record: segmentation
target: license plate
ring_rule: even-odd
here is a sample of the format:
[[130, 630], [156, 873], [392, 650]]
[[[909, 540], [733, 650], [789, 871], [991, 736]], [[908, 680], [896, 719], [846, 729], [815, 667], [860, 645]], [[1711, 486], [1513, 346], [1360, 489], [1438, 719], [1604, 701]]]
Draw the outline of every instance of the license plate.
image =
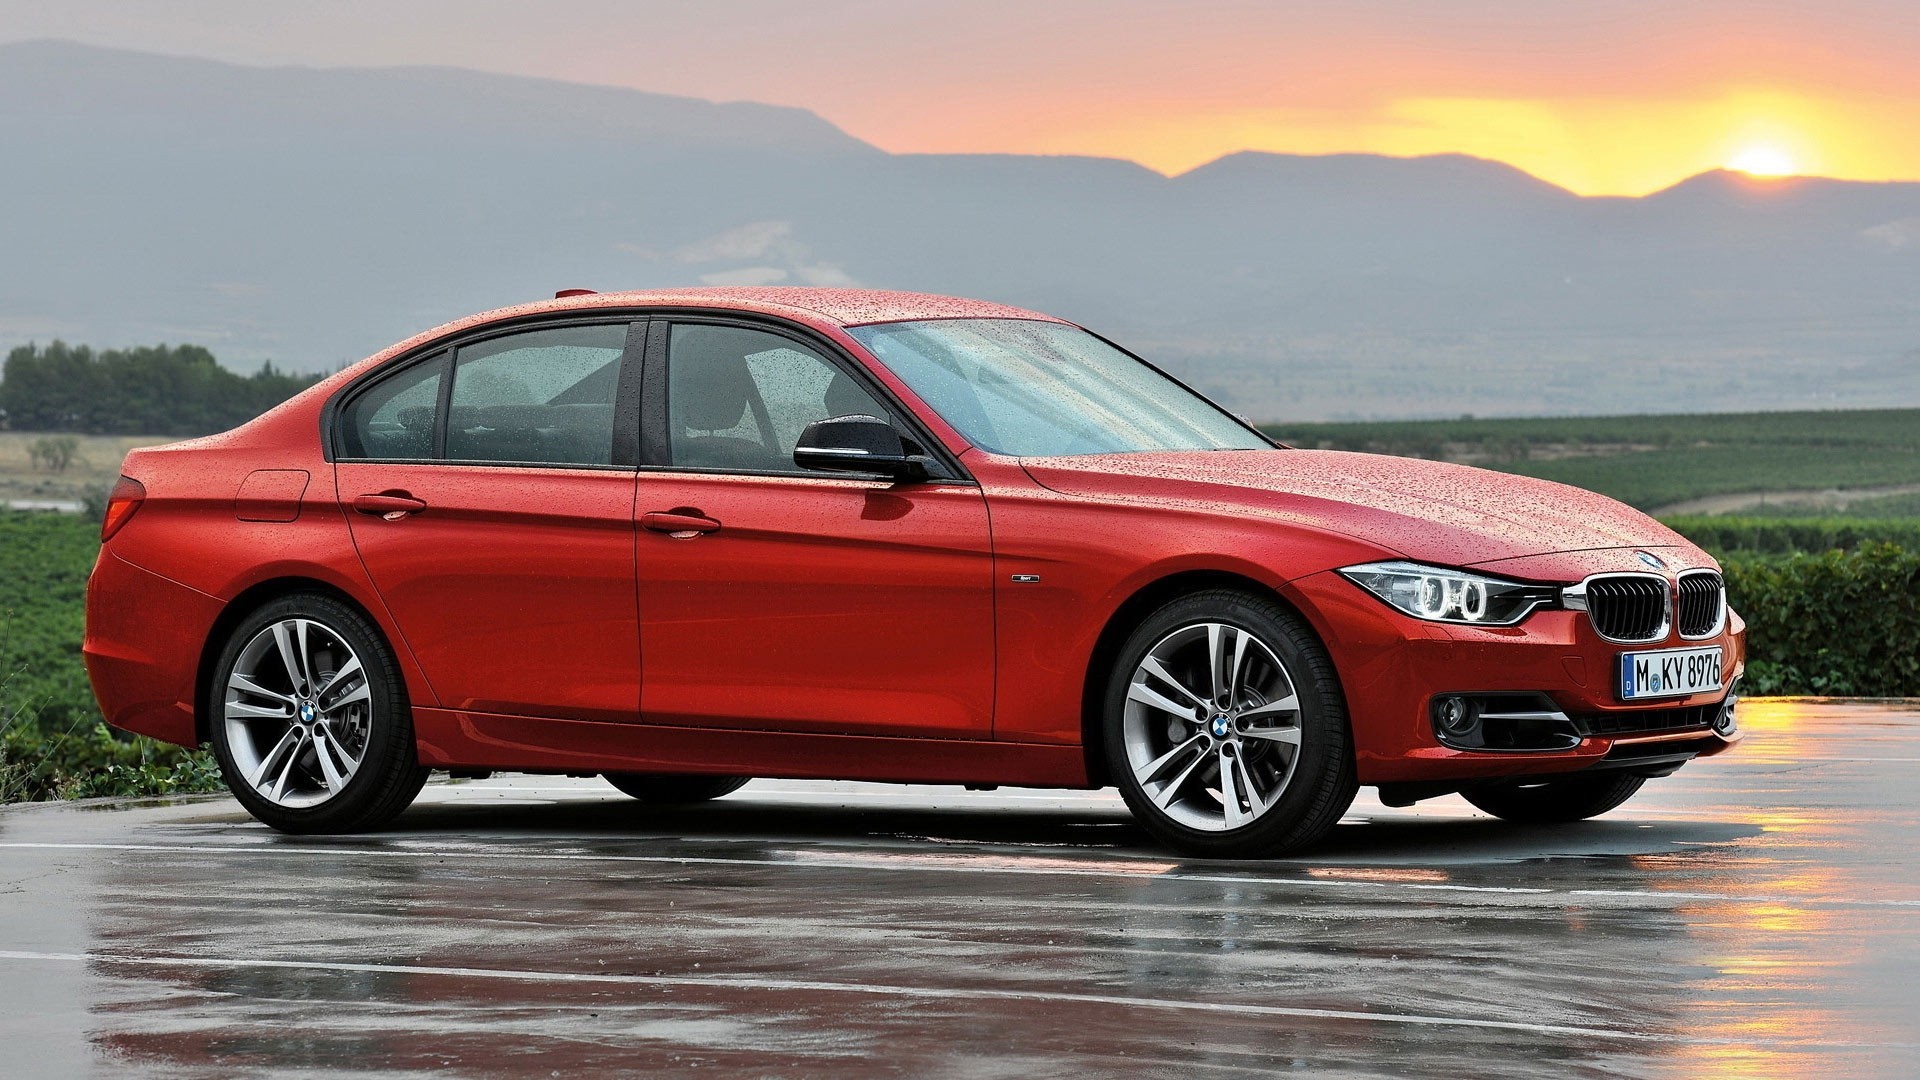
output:
[[1624, 701], [1685, 696], [1722, 689], [1722, 648], [1707, 647], [1624, 653], [1619, 656], [1619, 697]]

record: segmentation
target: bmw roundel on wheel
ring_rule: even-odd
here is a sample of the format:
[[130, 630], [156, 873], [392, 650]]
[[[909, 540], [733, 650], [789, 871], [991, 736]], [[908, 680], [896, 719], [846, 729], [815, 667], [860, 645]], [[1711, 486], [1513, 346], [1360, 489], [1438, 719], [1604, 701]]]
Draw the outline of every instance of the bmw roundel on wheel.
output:
[[1183, 852], [1241, 858], [1284, 853], [1323, 838], [1365, 784], [1394, 806], [1453, 792], [1503, 819], [1571, 822], [1613, 809], [1643, 783], [1732, 745], [1745, 636], [1712, 558], [1652, 519], [1602, 496], [1553, 483], [1430, 461], [1283, 447], [1117, 345], [1061, 319], [993, 304], [914, 293], [775, 288], [576, 295], [471, 317], [393, 346], [230, 433], [130, 453], [103, 519], [104, 542], [88, 588], [85, 658], [105, 715], [119, 728], [186, 745], [210, 744], [237, 799], [262, 822], [295, 833], [372, 829], [404, 810], [433, 769], [596, 773], [648, 803], [712, 800], [756, 776], [1117, 789], [1148, 832]]

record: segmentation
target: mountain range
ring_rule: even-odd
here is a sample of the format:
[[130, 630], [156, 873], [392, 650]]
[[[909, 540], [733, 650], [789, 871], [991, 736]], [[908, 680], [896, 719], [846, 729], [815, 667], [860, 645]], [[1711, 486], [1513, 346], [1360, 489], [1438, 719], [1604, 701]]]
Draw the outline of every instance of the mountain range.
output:
[[1920, 404], [1920, 185], [1706, 173], [1644, 198], [1580, 197], [1499, 163], [1461, 156], [1234, 154], [1173, 178], [1122, 160], [1059, 156], [887, 154], [806, 111], [439, 68], [330, 69], [253, 67], [52, 42], [0, 45], [0, 346], [58, 338], [102, 346], [166, 341], [205, 344], [232, 365], [331, 369], [446, 319], [575, 287], [618, 289], [701, 284], [855, 284], [971, 295], [1040, 309], [1091, 325], [1256, 419], [1738, 410]]

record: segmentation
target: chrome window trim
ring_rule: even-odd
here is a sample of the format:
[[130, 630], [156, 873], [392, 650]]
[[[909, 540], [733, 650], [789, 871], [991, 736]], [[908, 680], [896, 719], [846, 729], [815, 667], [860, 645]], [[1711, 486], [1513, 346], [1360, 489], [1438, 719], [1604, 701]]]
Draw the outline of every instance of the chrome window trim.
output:
[[[1589, 624], [1601, 640], [1615, 644], [1641, 645], [1658, 643], [1667, 640], [1673, 631], [1675, 594], [1674, 581], [1665, 575], [1641, 571], [1612, 571], [1588, 575], [1579, 582], [1562, 590], [1561, 598], [1563, 606], [1569, 609], [1587, 613]], [[1616, 638], [1603, 633], [1593, 619], [1588, 597], [1588, 586], [1597, 579], [1641, 578], [1659, 583], [1662, 588], [1662, 621], [1656, 634], [1650, 637]]]
[[1725, 579], [1723, 574], [1710, 568], [1696, 567], [1679, 572], [1676, 576], [1676, 589], [1690, 576], [1710, 575], [1719, 579], [1718, 600], [1719, 605], [1717, 618], [1713, 627], [1709, 632], [1698, 635], [1688, 635], [1683, 631], [1679, 635], [1682, 640], [1697, 641], [1708, 640], [1717, 637], [1724, 632], [1728, 619], [1728, 609]]

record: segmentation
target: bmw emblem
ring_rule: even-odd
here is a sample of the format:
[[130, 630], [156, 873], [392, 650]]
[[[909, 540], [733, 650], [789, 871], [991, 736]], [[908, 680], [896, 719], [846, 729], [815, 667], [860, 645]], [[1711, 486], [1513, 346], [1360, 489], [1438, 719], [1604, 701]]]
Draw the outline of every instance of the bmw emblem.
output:
[[1666, 568], [1665, 562], [1657, 556], [1647, 551], [1636, 551], [1635, 555], [1642, 564], [1653, 570], [1662, 570]]
[[303, 723], [311, 723], [315, 715], [315, 710], [314, 705], [310, 702], [304, 702], [300, 705], [299, 712], [300, 718]]
[[1210, 727], [1211, 734], [1217, 738], [1224, 738], [1229, 732], [1231, 728], [1231, 722], [1225, 714], [1217, 715], [1211, 720]]

